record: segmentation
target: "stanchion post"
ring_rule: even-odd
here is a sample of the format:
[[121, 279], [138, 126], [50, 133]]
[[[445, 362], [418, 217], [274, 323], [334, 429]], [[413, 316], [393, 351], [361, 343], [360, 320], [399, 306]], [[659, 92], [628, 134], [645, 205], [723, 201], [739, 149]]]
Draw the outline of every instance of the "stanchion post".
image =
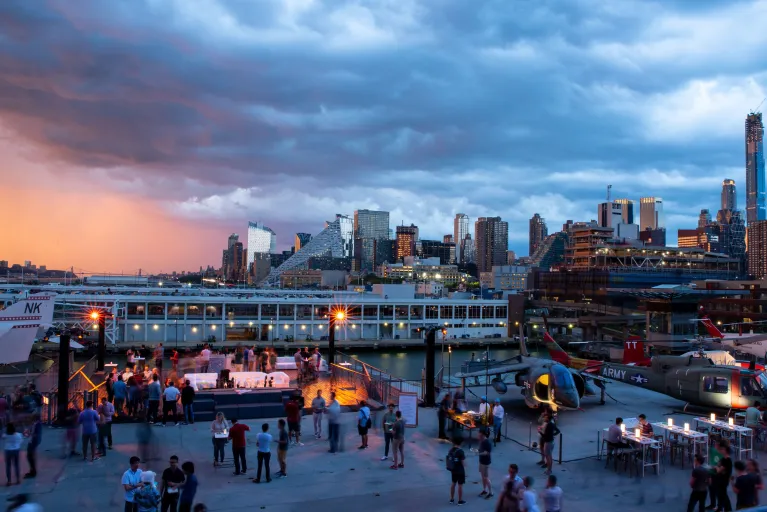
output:
[[529, 427], [529, 441], [528, 446], [531, 451], [532, 449], [532, 422], [530, 422]]
[[562, 445], [563, 439], [563, 435], [560, 431], [559, 438], [559, 457], [558, 464], [561, 465], [562, 463], [562, 455], [563, 443]]

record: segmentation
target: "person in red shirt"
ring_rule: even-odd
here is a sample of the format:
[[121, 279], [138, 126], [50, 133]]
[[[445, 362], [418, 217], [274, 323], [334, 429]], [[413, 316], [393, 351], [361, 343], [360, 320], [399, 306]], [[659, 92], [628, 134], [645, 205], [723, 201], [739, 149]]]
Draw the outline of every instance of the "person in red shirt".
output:
[[301, 411], [295, 397], [291, 397], [290, 401], [285, 406], [287, 420], [289, 432], [288, 431], [289, 438], [295, 435], [295, 445], [304, 446], [300, 443], [301, 423]]
[[232, 418], [231, 423], [232, 425], [229, 430], [229, 434], [228, 438], [232, 441], [232, 451], [234, 460], [235, 470], [233, 474], [236, 476], [241, 474], [245, 474], [247, 470], [246, 455], [246, 445], [245, 432], [250, 430], [249, 426], [244, 424], [240, 424], [236, 418]]

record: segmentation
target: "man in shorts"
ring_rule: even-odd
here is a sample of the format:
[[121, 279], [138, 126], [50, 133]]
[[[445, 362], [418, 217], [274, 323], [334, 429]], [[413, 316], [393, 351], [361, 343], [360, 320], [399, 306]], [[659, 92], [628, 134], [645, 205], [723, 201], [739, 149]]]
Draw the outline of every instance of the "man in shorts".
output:
[[285, 406], [288, 426], [288, 433], [289, 437], [295, 437], [294, 444], [298, 446], [304, 446], [300, 441], [301, 427], [301, 411], [294, 395]]
[[466, 503], [463, 499], [463, 487], [466, 478], [464, 464], [465, 458], [465, 454], [461, 448], [462, 438], [456, 436], [453, 442], [453, 446], [448, 455], [454, 461], [451, 471], [450, 505], [455, 503], [454, 499], [456, 486], [458, 487], [458, 505], [463, 505]]
[[478, 496], [487, 499], [493, 498], [493, 495], [491, 481], [489, 477], [489, 470], [491, 462], [491, 457], [492, 445], [488, 438], [488, 432], [481, 428], [478, 435], [479, 441], [478, 453], [479, 457], [479, 471], [483, 487], [483, 491]]
[[552, 420], [551, 413], [548, 412], [544, 413], [543, 422], [541, 433], [541, 438], [543, 446], [542, 449], [545, 462], [545, 469], [544, 474], [549, 475], [551, 474], [553, 463], [553, 458], [554, 442], [556, 434], [556, 426]]

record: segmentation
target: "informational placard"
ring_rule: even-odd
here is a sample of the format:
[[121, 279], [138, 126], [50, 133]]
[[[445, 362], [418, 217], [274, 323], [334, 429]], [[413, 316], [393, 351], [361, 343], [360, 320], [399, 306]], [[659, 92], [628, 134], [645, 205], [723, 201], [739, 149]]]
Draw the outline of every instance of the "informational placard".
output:
[[407, 427], [417, 427], [418, 423], [418, 395], [415, 393], [406, 393], [402, 392], [399, 396], [398, 408], [401, 413]]

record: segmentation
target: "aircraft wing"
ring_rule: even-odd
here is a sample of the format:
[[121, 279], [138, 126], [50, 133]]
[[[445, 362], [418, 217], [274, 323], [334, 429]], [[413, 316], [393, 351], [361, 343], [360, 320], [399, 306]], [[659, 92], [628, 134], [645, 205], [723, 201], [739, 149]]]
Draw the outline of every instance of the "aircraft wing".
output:
[[517, 363], [499, 366], [485, 370], [455, 374], [454, 376], [458, 378], [468, 378], [479, 377], [487, 375], [498, 375], [510, 373], [514, 373], [527, 370], [530, 368], [530, 364], [526, 362]]

